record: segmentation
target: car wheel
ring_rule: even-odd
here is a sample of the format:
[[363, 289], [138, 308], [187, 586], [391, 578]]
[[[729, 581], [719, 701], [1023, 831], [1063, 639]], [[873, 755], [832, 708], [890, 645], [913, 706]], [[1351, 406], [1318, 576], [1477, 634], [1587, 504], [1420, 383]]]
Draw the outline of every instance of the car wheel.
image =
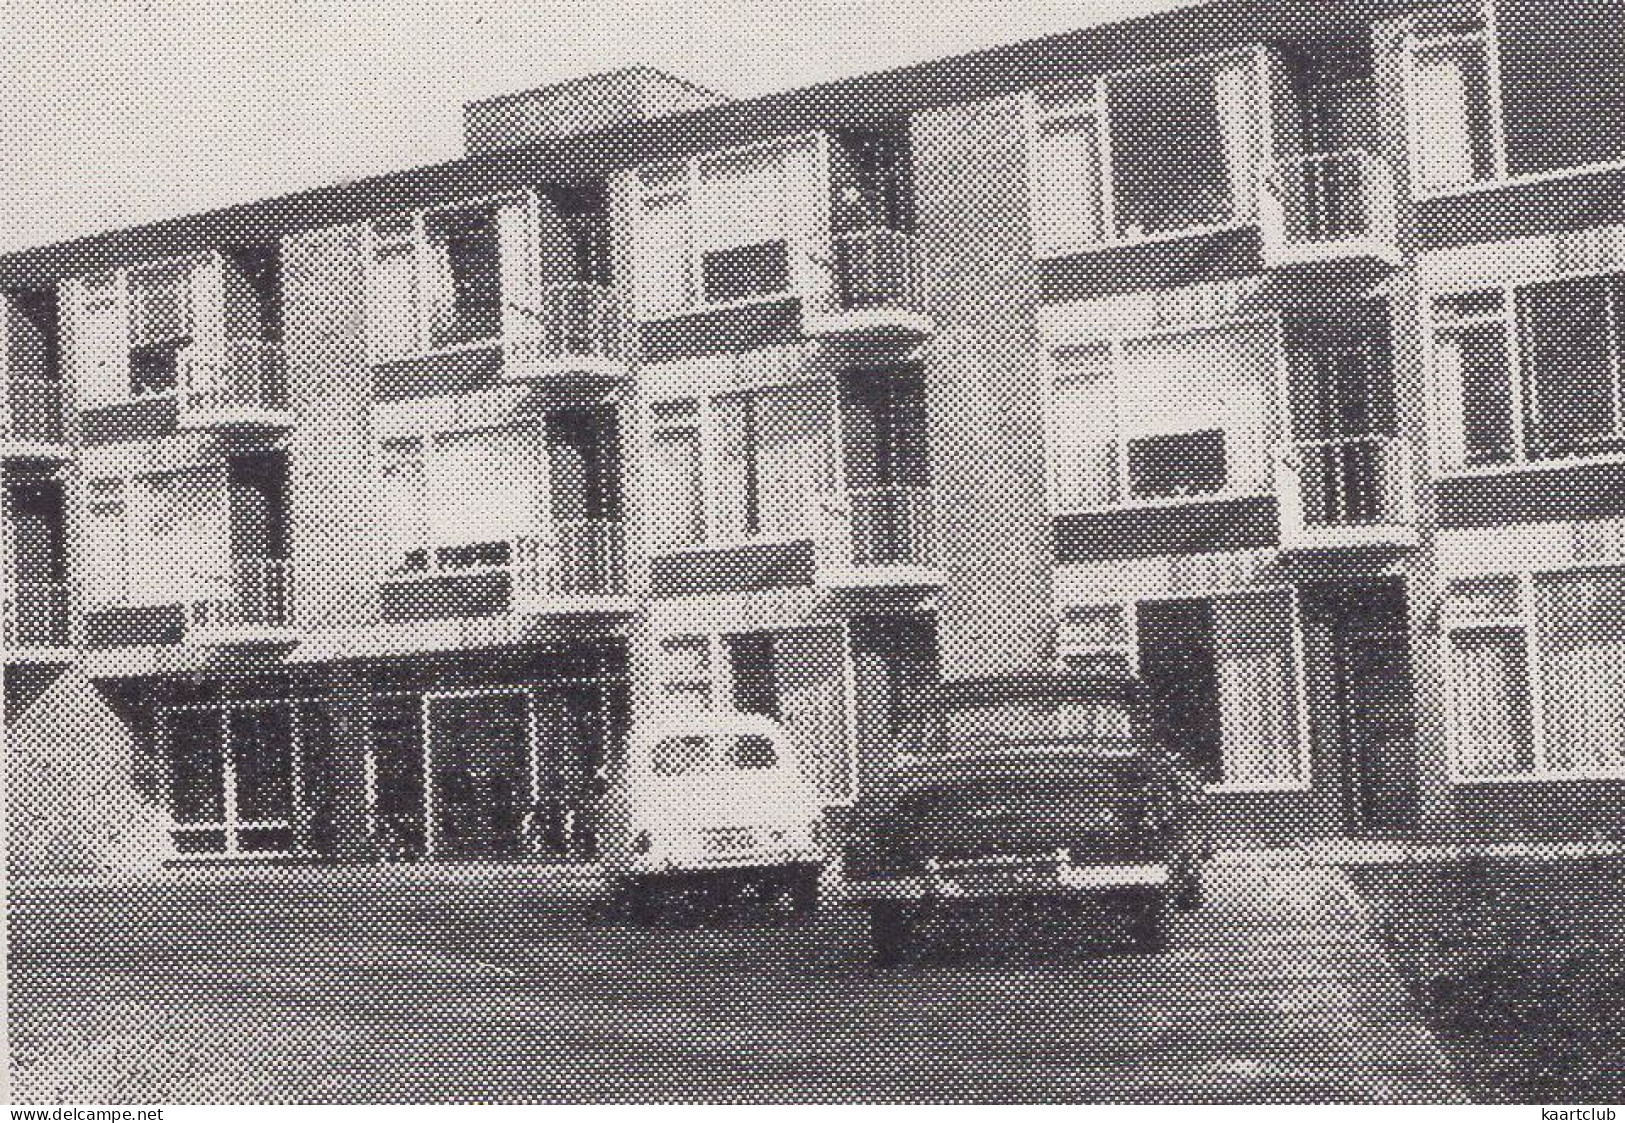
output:
[[1128, 903], [1127, 932], [1127, 942], [1130, 950], [1144, 954], [1156, 954], [1165, 950], [1168, 943], [1168, 931], [1172, 902], [1170, 894], [1162, 892], [1150, 892], [1136, 895]]
[[870, 926], [870, 944], [877, 962], [888, 965], [904, 962], [918, 953], [916, 922], [912, 905], [904, 902], [883, 901], [871, 903], [868, 907]]

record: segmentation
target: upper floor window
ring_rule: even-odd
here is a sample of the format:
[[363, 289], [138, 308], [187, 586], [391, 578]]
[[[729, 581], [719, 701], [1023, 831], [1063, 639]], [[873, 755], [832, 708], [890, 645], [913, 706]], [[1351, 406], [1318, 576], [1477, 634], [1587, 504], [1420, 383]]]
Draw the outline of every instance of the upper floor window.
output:
[[176, 472], [152, 473], [126, 478], [107, 477], [88, 482], [79, 523], [79, 547], [88, 600], [91, 607], [148, 607], [178, 604], [204, 597], [211, 586], [231, 574], [233, 533], [228, 468], [213, 464]]
[[821, 138], [807, 136], [643, 168], [637, 179], [641, 188], [634, 257], [636, 307], [645, 319], [694, 307], [728, 304], [798, 291], [816, 255], [829, 208], [821, 185], [826, 181], [827, 149]]
[[1505, 167], [1488, 27], [1480, 15], [1450, 16], [1437, 15], [1417, 21], [1402, 44], [1412, 185], [1417, 194], [1427, 194], [1504, 177]]
[[128, 280], [130, 397], [139, 398], [168, 393], [176, 389], [181, 353], [194, 336], [192, 291], [194, 268], [190, 263], [174, 261], [130, 272]]
[[835, 394], [828, 384], [771, 387], [653, 405], [651, 413], [648, 508], [653, 514], [652, 539], [656, 549], [804, 536], [812, 532], [817, 497], [833, 488]]
[[505, 321], [524, 312], [531, 262], [528, 207], [523, 200], [509, 200], [472, 204], [376, 221], [368, 279], [368, 336], [374, 360], [390, 360], [496, 342], [503, 337]]
[[1625, 354], [1622, 349], [1625, 309], [1625, 275], [1544, 282], [1517, 287], [1440, 296], [1433, 301], [1433, 361], [1442, 411], [1441, 455], [1446, 467], [1466, 467], [1561, 459], [1625, 452]]
[[1125, 503], [1264, 492], [1271, 482], [1270, 447], [1277, 424], [1276, 389], [1280, 382], [1281, 342], [1277, 324], [1268, 320], [1176, 331], [1146, 337], [1067, 346], [1054, 350], [1048, 438], [1052, 500], [1057, 511], [1096, 509]]
[[1124, 72], [1091, 80], [1080, 89], [1041, 92], [1037, 97], [1033, 180], [1035, 243], [1040, 253], [1218, 227], [1250, 218], [1255, 210], [1264, 121], [1260, 53], [1250, 53]]

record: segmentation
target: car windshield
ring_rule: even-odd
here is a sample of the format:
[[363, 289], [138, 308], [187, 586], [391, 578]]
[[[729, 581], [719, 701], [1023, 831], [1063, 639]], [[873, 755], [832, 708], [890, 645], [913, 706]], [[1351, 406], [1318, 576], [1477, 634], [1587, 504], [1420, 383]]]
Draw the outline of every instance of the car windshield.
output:
[[1132, 746], [1133, 732], [1130, 710], [1120, 701], [1100, 700], [1074, 701], [1048, 700], [1040, 701], [1001, 701], [949, 709], [942, 713], [940, 747], [946, 750], [972, 750], [1075, 749], [1081, 751], [1123, 750]]

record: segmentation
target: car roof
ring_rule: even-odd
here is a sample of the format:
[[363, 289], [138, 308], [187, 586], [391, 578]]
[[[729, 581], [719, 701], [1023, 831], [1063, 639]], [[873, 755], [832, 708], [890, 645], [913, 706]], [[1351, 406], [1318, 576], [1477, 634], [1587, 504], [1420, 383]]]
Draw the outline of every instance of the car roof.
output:
[[1096, 702], [1135, 706], [1142, 705], [1147, 694], [1142, 680], [1126, 676], [1051, 674], [1026, 674], [955, 680], [937, 683], [932, 696], [933, 704], [938, 711], [1010, 703]]
[[651, 743], [675, 737], [746, 735], [766, 736], [777, 741], [788, 741], [788, 732], [781, 723], [763, 715], [726, 711], [722, 712], [668, 715], [641, 723], [634, 729], [634, 738], [644, 743]]

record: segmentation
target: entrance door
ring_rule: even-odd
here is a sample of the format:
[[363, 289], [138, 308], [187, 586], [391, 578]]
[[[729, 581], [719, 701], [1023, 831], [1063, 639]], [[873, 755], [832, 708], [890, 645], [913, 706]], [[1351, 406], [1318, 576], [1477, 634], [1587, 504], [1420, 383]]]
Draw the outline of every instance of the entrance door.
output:
[[538, 854], [563, 859], [588, 859], [596, 854], [596, 811], [603, 767], [607, 757], [609, 733], [603, 688], [583, 685], [550, 689], [536, 695], [539, 760], [537, 814], [532, 844]]
[[521, 854], [522, 824], [536, 797], [529, 699], [524, 692], [429, 696], [425, 699], [430, 788], [429, 852], [438, 857], [517, 857]]
[[1414, 701], [1405, 592], [1401, 585], [1393, 583], [1337, 591], [1332, 600], [1331, 632], [1339, 732], [1347, 767], [1344, 797], [1347, 826], [1353, 834], [1377, 834], [1408, 829], [1415, 824], [1418, 811], [1418, 767], [1415, 740]]

